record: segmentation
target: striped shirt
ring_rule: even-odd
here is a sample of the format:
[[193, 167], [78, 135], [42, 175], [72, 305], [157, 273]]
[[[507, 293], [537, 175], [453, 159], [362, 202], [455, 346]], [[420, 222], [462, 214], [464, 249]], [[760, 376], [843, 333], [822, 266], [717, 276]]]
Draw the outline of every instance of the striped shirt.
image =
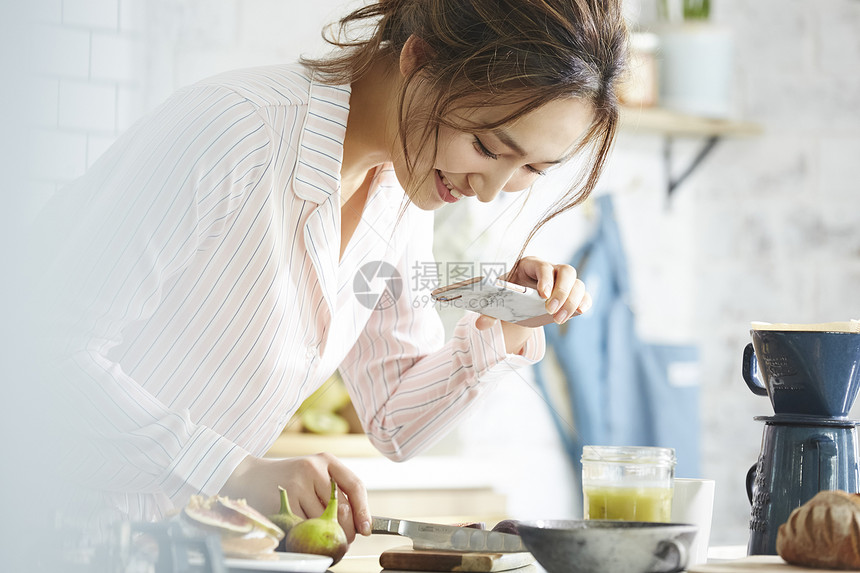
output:
[[[72, 426], [86, 433], [66, 455], [73, 477], [94, 490], [110, 506], [135, 519], [153, 519], [186, 502], [190, 494], [216, 494], [245, 455], [261, 456], [268, 450], [300, 403], [339, 368], [369, 439], [387, 457], [402, 461], [432, 445], [493, 381], [543, 357], [544, 339], [538, 328], [521, 355], [506, 355], [500, 327], [478, 331], [473, 313], [463, 316], [447, 344], [437, 311], [429, 303], [427, 281], [412, 280], [416, 269], [432, 261], [433, 214], [404, 204], [404, 194], [389, 165], [377, 169], [362, 218], [342, 258], [340, 254], [340, 166], [349, 105], [350, 87], [314, 83], [300, 66], [275, 66], [230, 72], [183, 89], [124, 134], [84, 177], [72, 183], [51, 205], [53, 230], [61, 237], [50, 273], [58, 303], [47, 311], [54, 323], [52, 348]], [[377, 291], [393, 296], [367, 303]], [[399, 276], [377, 272], [394, 268]], [[401, 289], [382, 289], [393, 281]]]

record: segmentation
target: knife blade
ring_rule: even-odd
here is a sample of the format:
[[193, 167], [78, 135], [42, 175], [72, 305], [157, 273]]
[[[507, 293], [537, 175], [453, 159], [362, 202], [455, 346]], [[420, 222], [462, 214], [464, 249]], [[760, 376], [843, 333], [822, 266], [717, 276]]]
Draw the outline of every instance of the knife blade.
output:
[[429, 549], [459, 551], [512, 553], [528, 551], [525, 547], [520, 536], [512, 534], [471, 528], [382, 517], [372, 516], [372, 533], [400, 535], [411, 538], [415, 549]]

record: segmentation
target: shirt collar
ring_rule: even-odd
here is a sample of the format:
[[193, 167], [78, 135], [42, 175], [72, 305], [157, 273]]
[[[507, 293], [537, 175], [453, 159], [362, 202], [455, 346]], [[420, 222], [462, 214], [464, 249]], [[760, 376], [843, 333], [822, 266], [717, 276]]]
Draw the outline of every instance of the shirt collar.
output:
[[298, 197], [320, 204], [328, 200], [340, 188], [340, 172], [343, 155], [343, 145], [349, 111], [350, 85], [333, 86], [320, 83], [311, 77], [307, 111], [299, 145], [299, 150], [294, 180], [294, 191]]

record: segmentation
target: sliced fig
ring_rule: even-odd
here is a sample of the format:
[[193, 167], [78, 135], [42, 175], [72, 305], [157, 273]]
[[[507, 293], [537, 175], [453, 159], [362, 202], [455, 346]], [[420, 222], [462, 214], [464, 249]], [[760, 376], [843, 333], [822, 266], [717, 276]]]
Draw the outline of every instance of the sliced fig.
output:
[[285, 536], [284, 531], [264, 515], [246, 503], [245, 499], [232, 500], [226, 497], [220, 496], [217, 499], [217, 504], [226, 511], [224, 513], [231, 511], [240, 515], [252, 522], [253, 526], [261, 529], [274, 538], [276, 542]]
[[244, 515], [236, 511], [224, 511], [223, 506], [216, 503], [216, 499], [196, 495], [191, 497], [183, 510], [183, 516], [191, 521], [195, 525], [227, 534], [240, 536], [254, 530], [254, 522]]
[[255, 558], [253, 559], [265, 558], [273, 552], [278, 544], [278, 540], [270, 536], [250, 537], [245, 536], [243, 537], [222, 537], [221, 540], [222, 551], [226, 557], [247, 558]]

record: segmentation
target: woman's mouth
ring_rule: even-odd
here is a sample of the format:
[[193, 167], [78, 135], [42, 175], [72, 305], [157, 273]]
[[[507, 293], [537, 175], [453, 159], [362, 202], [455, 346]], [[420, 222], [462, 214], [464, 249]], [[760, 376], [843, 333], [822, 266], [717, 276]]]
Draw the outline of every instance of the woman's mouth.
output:
[[437, 178], [436, 185], [438, 194], [443, 201], [450, 203], [456, 202], [463, 197], [463, 194], [455, 188], [439, 170], [436, 170]]

